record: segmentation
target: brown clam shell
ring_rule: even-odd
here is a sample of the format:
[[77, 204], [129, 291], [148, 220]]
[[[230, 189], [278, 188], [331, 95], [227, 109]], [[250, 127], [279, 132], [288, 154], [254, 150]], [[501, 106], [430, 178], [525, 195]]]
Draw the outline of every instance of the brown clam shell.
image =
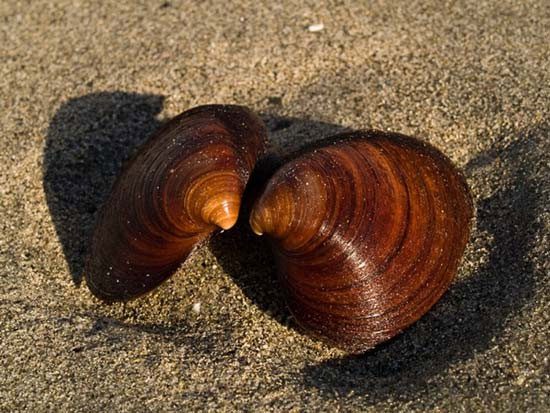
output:
[[250, 224], [255, 233], [268, 235], [272, 240], [281, 280], [291, 311], [300, 325], [314, 335], [350, 352], [362, 352], [396, 335], [423, 315], [438, 301], [453, 279], [468, 240], [473, 209], [471, 196], [463, 178], [448, 159], [433, 147], [416, 139], [397, 134], [374, 131], [360, 131], [335, 136], [328, 145], [310, 149], [282, 166], [270, 180], [251, 211]]
[[127, 165], [113, 187], [110, 195], [100, 213], [93, 235], [85, 272], [88, 286], [95, 295], [108, 301], [129, 299], [150, 291], [170, 276], [196, 245], [208, 238], [214, 230], [231, 228], [237, 220], [242, 195], [251, 172], [258, 158], [264, 151], [266, 131], [262, 121], [247, 108], [230, 105], [207, 105], [186, 111], [173, 119], [153, 136]]

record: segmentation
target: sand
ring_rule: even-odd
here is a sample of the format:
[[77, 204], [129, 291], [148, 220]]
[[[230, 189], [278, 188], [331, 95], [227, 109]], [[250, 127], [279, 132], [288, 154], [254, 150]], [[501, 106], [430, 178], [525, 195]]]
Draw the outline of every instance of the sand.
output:
[[[5, 411], [363, 411], [550, 411], [550, 306], [549, 275], [550, 5], [547, 1], [507, 1], [291, 2], [182, 2], [173, 0], [133, 2], [29, 2], [3, 1], [0, 5], [0, 343], [0, 410]], [[121, 165], [161, 122], [192, 106], [213, 102], [244, 104], [261, 113], [269, 126], [274, 147], [293, 149], [344, 128], [375, 128], [415, 135], [442, 149], [465, 173], [475, 198], [478, 217], [460, 272], [450, 290], [426, 317], [395, 339], [366, 354], [350, 357], [301, 334], [284, 305], [266, 243], [251, 236], [245, 224], [221, 235], [182, 266], [172, 279], [151, 295], [126, 304], [105, 305], [91, 296], [81, 278], [87, 242], [96, 213]]]

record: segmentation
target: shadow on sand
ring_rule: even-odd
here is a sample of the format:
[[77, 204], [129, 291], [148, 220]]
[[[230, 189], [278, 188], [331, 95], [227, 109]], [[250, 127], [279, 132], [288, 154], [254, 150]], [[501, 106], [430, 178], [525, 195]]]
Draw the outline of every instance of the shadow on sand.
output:
[[69, 100], [60, 107], [50, 123], [44, 153], [44, 187], [48, 206], [74, 282], [78, 286], [82, 280], [86, 250], [97, 211], [107, 194], [124, 161], [130, 157], [133, 152], [161, 123], [155, 117], [162, 109], [164, 97], [160, 96], [118, 92], [112, 93], [102, 92], [87, 95]]

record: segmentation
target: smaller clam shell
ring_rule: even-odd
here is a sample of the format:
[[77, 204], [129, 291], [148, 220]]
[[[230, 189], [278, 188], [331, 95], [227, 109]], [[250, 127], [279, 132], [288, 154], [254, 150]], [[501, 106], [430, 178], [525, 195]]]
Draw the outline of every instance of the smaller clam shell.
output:
[[226, 105], [210, 105], [195, 108], [183, 113], [172, 120], [149, 140], [128, 164], [120, 175], [99, 215], [93, 235], [85, 272], [88, 286], [95, 295], [106, 300], [126, 300], [148, 292], [168, 278], [198, 244], [205, 240], [216, 228], [230, 229], [237, 220], [242, 196], [250, 174], [258, 158], [264, 151], [266, 130], [261, 120], [245, 107]]

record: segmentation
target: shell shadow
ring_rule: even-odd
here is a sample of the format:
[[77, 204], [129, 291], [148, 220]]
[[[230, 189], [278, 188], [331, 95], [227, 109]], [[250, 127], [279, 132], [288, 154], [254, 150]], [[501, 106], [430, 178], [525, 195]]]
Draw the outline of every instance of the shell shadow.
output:
[[43, 182], [47, 203], [74, 283], [78, 286], [82, 282], [85, 255], [87, 246], [95, 220], [95, 214], [108, 192], [124, 161], [128, 159], [136, 148], [162, 123], [155, 117], [162, 111], [164, 96], [119, 92], [99, 92], [71, 99], [61, 105], [50, 122], [44, 151]]
[[[455, 283], [439, 303], [423, 318], [399, 336], [363, 355], [343, 357], [304, 367], [301, 384], [306, 388], [316, 388], [328, 397], [353, 394], [373, 403], [392, 397], [397, 399], [414, 400], [422, 390], [429, 390], [429, 378], [442, 373], [454, 363], [470, 359], [474, 354], [490, 348], [492, 339], [503, 330], [508, 319], [518, 314], [534, 295], [538, 275], [529, 256], [542, 226], [535, 219], [545, 205], [539, 182], [548, 182], [549, 176], [543, 162], [550, 133], [550, 125], [545, 123], [519, 133], [512, 144], [494, 148], [475, 157], [465, 167], [466, 174], [473, 180], [492, 180], [492, 186], [500, 188], [493, 194], [477, 203], [477, 229], [471, 240], [474, 249], [488, 248], [488, 257], [476, 272], [466, 279]], [[486, 168], [492, 168], [489, 177]]]

